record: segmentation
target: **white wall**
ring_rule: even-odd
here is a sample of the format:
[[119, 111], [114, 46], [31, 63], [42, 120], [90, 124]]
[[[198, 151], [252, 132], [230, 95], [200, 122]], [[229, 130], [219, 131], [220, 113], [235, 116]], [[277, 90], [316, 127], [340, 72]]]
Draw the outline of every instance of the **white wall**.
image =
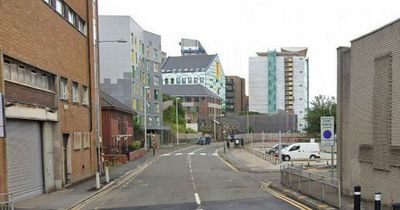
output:
[[253, 111], [263, 113], [267, 113], [268, 109], [268, 71], [267, 57], [250, 57], [249, 60], [249, 111]]

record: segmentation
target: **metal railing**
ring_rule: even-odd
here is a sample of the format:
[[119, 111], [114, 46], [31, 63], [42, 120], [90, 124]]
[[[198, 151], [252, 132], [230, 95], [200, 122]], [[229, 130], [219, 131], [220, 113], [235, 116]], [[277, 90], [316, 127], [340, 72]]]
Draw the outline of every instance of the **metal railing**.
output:
[[0, 193], [0, 210], [14, 210], [14, 202], [12, 194], [6, 193]]
[[275, 157], [276, 156], [270, 155], [268, 154], [257, 150], [249, 147], [244, 146], [246, 147], [244, 147], [245, 151], [246, 151], [252, 154], [256, 155], [256, 156], [268, 161], [269, 161], [274, 164], [276, 165], [279, 164], [279, 158]]
[[292, 190], [329, 204], [338, 208], [342, 207], [341, 206], [341, 200], [340, 181], [337, 179], [317, 174], [304, 171], [301, 168], [287, 165], [286, 166], [282, 165], [281, 168], [281, 184], [288, 188]]

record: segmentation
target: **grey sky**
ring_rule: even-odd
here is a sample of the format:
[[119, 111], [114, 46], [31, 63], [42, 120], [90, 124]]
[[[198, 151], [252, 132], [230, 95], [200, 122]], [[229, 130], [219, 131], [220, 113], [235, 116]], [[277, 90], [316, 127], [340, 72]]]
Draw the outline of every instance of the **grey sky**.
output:
[[170, 55], [180, 55], [180, 49], [178, 43], [182, 37], [199, 39], [209, 53], [218, 53], [226, 75], [237, 75], [248, 78], [248, 56], [255, 56], [255, 52], [282, 47], [309, 47], [310, 69], [310, 95], [314, 96], [320, 94], [336, 96], [336, 47], [341, 46], [349, 46], [352, 40], [400, 17], [400, 0], [381, 0], [377, 1], [365, 0], [243, 0], [99, 0], [99, 14], [104, 15], [129, 15], [146, 30], [162, 35], [162, 49]]

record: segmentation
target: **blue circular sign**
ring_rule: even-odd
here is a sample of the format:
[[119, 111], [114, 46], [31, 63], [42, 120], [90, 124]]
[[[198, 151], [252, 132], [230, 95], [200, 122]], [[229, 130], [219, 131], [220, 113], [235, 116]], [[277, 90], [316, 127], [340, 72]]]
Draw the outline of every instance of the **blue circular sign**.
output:
[[323, 133], [323, 137], [326, 139], [330, 139], [332, 135], [332, 132], [329, 130], [325, 130]]

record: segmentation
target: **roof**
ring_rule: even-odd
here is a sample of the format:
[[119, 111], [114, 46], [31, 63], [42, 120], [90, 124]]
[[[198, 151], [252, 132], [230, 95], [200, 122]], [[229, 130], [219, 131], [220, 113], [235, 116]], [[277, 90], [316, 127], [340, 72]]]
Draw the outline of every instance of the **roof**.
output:
[[357, 41], [372, 34], [377, 32], [383, 29], [396, 23], [400, 22], [400, 18], [397, 19], [391, 22], [376, 29], [370, 32], [359, 37], [352, 40], [350, 41], [352, 42]]
[[131, 114], [135, 114], [135, 112], [129, 107], [123, 104], [116, 99], [111, 96], [105, 92], [103, 91], [101, 91], [101, 103], [102, 109], [113, 109], [127, 113]]
[[196, 85], [163, 85], [162, 87], [163, 93], [173, 96], [180, 96], [184, 97], [188, 96], [207, 97], [211, 97], [218, 98], [220, 97], [202, 85], [198, 84]]
[[206, 71], [215, 59], [217, 55], [218, 54], [213, 54], [215, 55], [189, 55], [185, 56], [169, 57], [166, 60], [162, 68], [162, 73], [177, 72], [191, 72]]
[[[276, 52], [277, 56], [301, 56], [306, 57], [308, 49], [307, 47], [282, 47], [280, 52]], [[257, 52], [255, 53], [259, 56], [268, 56], [268, 52]]]

